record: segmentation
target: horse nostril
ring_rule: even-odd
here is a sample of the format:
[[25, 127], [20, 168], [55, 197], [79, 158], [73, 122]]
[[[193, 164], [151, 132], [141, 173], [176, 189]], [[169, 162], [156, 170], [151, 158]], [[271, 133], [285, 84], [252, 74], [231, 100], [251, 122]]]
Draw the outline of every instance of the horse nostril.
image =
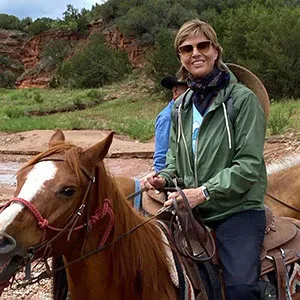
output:
[[0, 234], [0, 254], [5, 254], [10, 252], [15, 249], [16, 245], [16, 241], [12, 237], [7, 234], [3, 232], [1, 233]]

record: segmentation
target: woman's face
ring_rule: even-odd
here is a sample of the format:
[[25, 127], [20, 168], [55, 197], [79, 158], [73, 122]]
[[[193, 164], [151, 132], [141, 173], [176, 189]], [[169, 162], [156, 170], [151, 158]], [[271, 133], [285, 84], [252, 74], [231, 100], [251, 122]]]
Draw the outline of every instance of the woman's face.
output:
[[203, 33], [199, 33], [192, 36], [188, 38], [180, 45], [178, 50], [181, 62], [185, 69], [193, 75], [193, 77], [202, 78], [211, 73], [214, 67], [215, 62], [218, 56], [218, 52], [213, 45], [207, 38]]

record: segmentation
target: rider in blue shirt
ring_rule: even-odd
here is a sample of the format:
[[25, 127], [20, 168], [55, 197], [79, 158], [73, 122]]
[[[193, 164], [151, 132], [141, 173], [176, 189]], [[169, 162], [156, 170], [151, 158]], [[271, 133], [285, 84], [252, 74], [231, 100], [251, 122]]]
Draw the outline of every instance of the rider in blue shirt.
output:
[[161, 82], [162, 86], [172, 91], [173, 96], [172, 99], [166, 107], [158, 114], [155, 125], [155, 141], [154, 164], [154, 168], [155, 172], [157, 172], [164, 168], [165, 168], [166, 156], [169, 146], [169, 135], [170, 131], [171, 115], [172, 107], [177, 97], [181, 95], [188, 87], [186, 83], [177, 79], [177, 78], [173, 76], [169, 76], [164, 78]]

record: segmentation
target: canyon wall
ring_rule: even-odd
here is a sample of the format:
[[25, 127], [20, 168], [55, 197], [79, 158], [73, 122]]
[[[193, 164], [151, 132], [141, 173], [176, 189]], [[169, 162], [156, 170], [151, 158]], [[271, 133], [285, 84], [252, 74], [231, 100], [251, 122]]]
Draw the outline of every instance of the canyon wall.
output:
[[[134, 68], [140, 68], [145, 64], [144, 55], [145, 49], [139, 46], [135, 40], [126, 38], [123, 35], [116, 27], [107, 29], [101, 20], [100, 21], [92, 23], [88, 25], [88, 31], [86, 35], [82, 36], [77, 35], [73, 32], [55, 30], [44, 32], [31, 38], [30, 38], [24, 33], [16, 31], [0, 30], [0, 55], [7, 57], [12, 61], [18, 62], [23, 66], [22, 71], [16, 82], [16, 86], [19, 88], [38, 87], [43, 88], [48, 87], [53, 75], [54, 70], [49, 70], [41, 65], [41, 54], [49, 42], [58, 41], [67, 41], [73, 50], [72, 53], [75, 53], [78, 48], [84, 46], [84, 43], [87, 43], [89, 35], [96, 33], [101, 33], [104, 35], [107, 42], [111, 47], [126, 51], [130, 62]], [[0, 63], [0, 73], [8, 68]], [[13, 68], [12, 64], [9, 68]]]

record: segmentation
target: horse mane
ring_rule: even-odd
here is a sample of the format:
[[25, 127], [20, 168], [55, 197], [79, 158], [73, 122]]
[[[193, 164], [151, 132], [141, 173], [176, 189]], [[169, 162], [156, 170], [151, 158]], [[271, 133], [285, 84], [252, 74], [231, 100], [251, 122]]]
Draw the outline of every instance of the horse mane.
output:
[[[137, 295], [137, 289], [141, 300], [153, 299], [153, 293], [163, 294], [172, 289], [172, 283], [170, 279], [168, 258], [167, 258], [161, 233], [155, 221], [150, 221], [112, 245], [106, 251], [108, 258], [109, 269], [111, 270], [109, 279], [111, 283], [121, 283], [124, 287], [124, 299], [136, 299]], [[95, 173], [97, 186], [95, 191], [96, 195], [92, 195], [96, 199], [98, 207], [101, 207], [103, 199], [109, 199], [112, 203], [115, 216], [115, 222], [112, 237], [113, 241], [128, 232], [134, 227], [142, 223], [147, 219], [136, 212], [118, 189], [117, 184], [113, 176], [108, 173], [102, 160], [98, 162], [94, 162], [96, 169]], [[82, 155], [82, 149], [69, 143], [62, 142], [56, 145], [34, 157], [19, 170], [19, 173], [26, 168], [50, 157], [64, 159], [74, 171], [78, 180], [81, 180], [83, 175], [80, 166], [80, 159]]]
[[297, 154], [290, 155], [282, 158], [278, 161], [270, 164], [267, 166], [267, 173], [268, 175], [272, 175], [278, 172], [291, 168], [300, 164], [300, 153], [295, 153]]
[[[111, 273], [111, 282], [121, 282], [124, 286], [124, 299], [135, 299], [137, 287], [140, 289], [140, 299], [153, 299], [153, 295], [154, 291], [161, 294], [170, 289], [172, 284], [170, 280], [169, 268], [169, 264], [164, 247], [161, 233], [155, 221], [150, 221], [113, 245], [109, 254], [109, 261]], [[134, 227], [142, 223], [147, 219], [135, 211], [119, 190], [113, 176], [109, 176], [106, 171], [104, 164], [99, 164], [99, 176], [102, 181], [97, 183], [102, 186], [100, 188], [102, 192], [107, 191], [102, 197], [106, 197], [113, 200], [113, 204], [115, 216], [115, 225], [114, 229], [113, 240], [128, 232]]]

